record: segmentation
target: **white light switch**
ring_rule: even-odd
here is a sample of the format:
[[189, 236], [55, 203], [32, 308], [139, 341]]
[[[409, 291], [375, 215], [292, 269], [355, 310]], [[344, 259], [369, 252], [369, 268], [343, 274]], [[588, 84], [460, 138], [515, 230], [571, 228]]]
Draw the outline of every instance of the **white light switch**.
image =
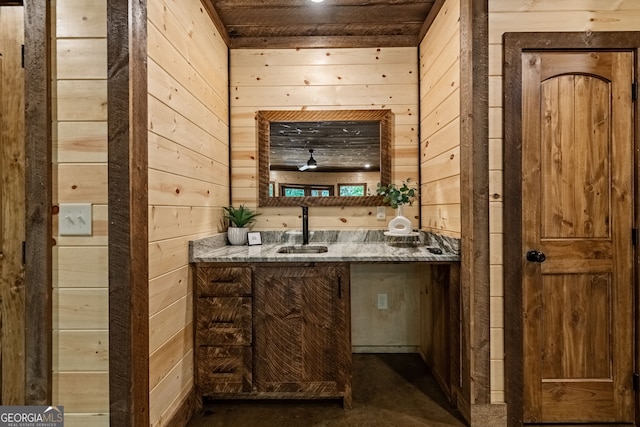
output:
[[89, 203], [61, 203], [59, 206], [59, 236], [92, 236], [92, 205]]
[[384, 220], [386, 217], [386, 210], [385, 206], [377, 206], [377, 211], [376, 218], [379, 220]]

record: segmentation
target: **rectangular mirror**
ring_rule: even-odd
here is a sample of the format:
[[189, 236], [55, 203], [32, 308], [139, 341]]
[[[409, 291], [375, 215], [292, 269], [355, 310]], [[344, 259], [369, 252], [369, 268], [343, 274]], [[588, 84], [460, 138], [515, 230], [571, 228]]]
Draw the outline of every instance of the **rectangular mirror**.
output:
[[393, 129], [393, 113], [389, 110], [324, 110], [320, 111], [259, 111], [257, 115], [259, 159], [259, 207], [284, 206], [376, 206], [382, 204], [382, 197], [375, 195], [377, 183], [389, 183], [391, 176], [390, 148]]

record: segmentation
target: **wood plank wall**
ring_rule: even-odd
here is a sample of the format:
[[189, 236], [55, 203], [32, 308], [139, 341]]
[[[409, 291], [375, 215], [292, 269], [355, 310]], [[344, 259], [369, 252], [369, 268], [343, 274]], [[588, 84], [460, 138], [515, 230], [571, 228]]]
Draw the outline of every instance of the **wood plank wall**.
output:
[[420, 139], [421, 203], [422, 227], [427, 230], [460, 238], [461, 227], [460, 168], [460, 65], [460, 2], [456, 0], [446, 0], [440, 11], [420, 45]]
[[52, 69], [53, 79], [53, 203], [85, 202], [93, 204], [93, 235], [88, 237], [58, 236], [58, 217], [54, 214], [53, 231], [55, 242], [53, 253], [53, 403], [65, 406], [65, 426], [109, 426], [108, 346], [107, 186], [106, 29], [106, 0], [55, 0], [52, 26], [55, 37]]
[[148, 0], [148, 6], [149, 178], [149, 226], [150, 404], [151, 426], [165, 425], [188, 398], [193, 389], [192, 291], [188, 258], [188, 241], [216, 234], [222, 230], [222, 207], [229, 204], [228, 49], [198, 0]]
[[25, 361], [24, 352], [15, 350], [25, 347], [25, 268], [23, 264], [21, 247], [25, 237], [25, 206], [24, 202], [25, 180], [25, 159], [24, 140], [25, 132], [24, 109], [24, 71], [21, 65], [21, 46], [24, 42], [24, 7], [8, 6], [0, 8], [0, 175], [1, 179], [0, 226], [0, 301], [1, 331], [0, 354], [0, 405], [25, 405]]
[[632, 0], [569, 0], [556, 2], [540, 0], [489, 0], [489, 81], [490, 195], [491, 309], [491, 394], [493, 403], [504, 402], [503, 315], [503, 290], [505, 286], [521, 286], [516, 283], [503, 284], [502, 265], [510, 260], [502, 255], [502, 213], [503, 207], [502, 172], [502, 36], [505, 32], [564, 31], [640, 31], [640, 2]]
[[[398, 183], [407, 178], [418, 181], [418, 72], [416, 48], [395, 48], [361, 49], [342, 48], [338, 49], [232, 49], [230, 55], [232, 166], [232, 202], [237, 205], [243, 203], [253, 207], [257, 206], [258, 151], [254, 116], [258, 110], [286, 110], [371, 109], [391, 109], [396, 116], [392, 147], [392, 180]], [[310, 211], [310, 229], [354, 229], [359, 228], [384, 229], [395, 212], [388, 208], [386, 221], [376, 220], [375, 207], [312, 207]], [[301, 211], [299, 207], [282, 208], [260, 208], [261, 215], [255, 225], [256, 230], [301, 229]], [[412, 218], [415, 228], [419, 223], [419, 207], [415, 205], [405, 210], [405, 215]]]

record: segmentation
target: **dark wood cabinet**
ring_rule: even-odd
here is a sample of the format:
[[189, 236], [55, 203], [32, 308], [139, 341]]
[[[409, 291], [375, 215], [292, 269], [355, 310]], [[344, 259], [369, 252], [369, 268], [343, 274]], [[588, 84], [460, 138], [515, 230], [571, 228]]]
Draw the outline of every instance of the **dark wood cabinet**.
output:
[[221, 393], [248, 393], [252, 391], [252, 280], [251, 268], [221, 267], [200, 267], [195, 269], [194, 307], [195, 325], [195, 354], [196, 386], [199, 396], [210, 396]]
[[196, 385], [199, 396], [227, 398], [306, 399], [341, 398], [347, 408], [352, 405], [351, 378], [351, 344], [349, 264], [325, 263], [307, 264], [279, 263], [275, 264], [259, 264], [249, 267], [209, 264], [197, 265], [195, 269], [194, 310], [195, 317], [196, 371]]
[[347, 407], [351, 405], [351, 358], [349, 302], [349, 267], [342, 264], [319, 265], [313, 266], [279, 266], [255, 268], [254, 295], [254, 355], [255, 359], [254, 374], [255, 387], [259, 392], [288, 394], [292, 397], [343, 397]]

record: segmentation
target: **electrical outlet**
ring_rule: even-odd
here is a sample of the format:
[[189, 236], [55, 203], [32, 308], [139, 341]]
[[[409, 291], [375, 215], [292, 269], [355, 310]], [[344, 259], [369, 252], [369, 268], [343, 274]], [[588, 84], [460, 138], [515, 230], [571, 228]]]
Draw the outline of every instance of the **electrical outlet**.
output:
[[378, 294], [377, 297], [377, 308], [380, 309], [388, 309], [388, 295], [386, 294]]
[[385, 220], [386, 218], [386, 210], [385, 206], [377, 206], [377, 211], [376, 216], [377, 220]]
[[59, 206], [59, 232], [60, 236], [92, 236], [92, 205], [89, 203], [61, 203]]

